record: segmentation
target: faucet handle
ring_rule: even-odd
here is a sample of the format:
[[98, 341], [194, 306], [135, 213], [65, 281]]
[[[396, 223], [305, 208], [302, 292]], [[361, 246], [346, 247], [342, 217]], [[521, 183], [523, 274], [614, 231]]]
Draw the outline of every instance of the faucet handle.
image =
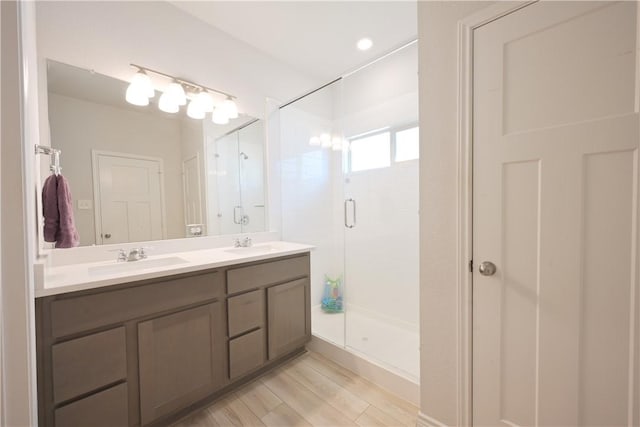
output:
[[235, 238], [234, 239], [234, 247], [236, 247], [237, 248], [242, 246], [240, 239], [237, 237]]
[[127, 261], [127, 257], [128, 257], [127, 253], [124, 248], [120, 248], [118, 249], [113, 249], [108, 251], [111, 252], [118, 252], [117, 258], [117, 262], [120, 262]]
[[252, 239], [250, 237], [246, 236], [243, 240], [242, 242], [242, 246], [245, 247], [251, 247], [252, 245]]
[[155, 248], [150, 246], [149, 246], [146, 246], [138, 248], [138, 254], [139, 258], [144, 259], [148, 257], [147, 251], [153, 250]]

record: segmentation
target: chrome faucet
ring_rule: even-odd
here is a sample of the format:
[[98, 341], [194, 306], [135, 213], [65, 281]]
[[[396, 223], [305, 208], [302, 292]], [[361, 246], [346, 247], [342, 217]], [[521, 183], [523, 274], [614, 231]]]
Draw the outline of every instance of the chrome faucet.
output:
[[138, 261], [147, 257], [144, 246], [139, 248], [134, 248], [130, 249], [128, 253], [123, 249], [118, 249], [118, 255], [117, 262], [129, 262]]
[[244, 237], [241, 241], [240, 238], [235, 237], [234, 242], [234, 247], [238, 248], [241, 247], [251, 247], [252, 245], [252, 239], [249, 237]]

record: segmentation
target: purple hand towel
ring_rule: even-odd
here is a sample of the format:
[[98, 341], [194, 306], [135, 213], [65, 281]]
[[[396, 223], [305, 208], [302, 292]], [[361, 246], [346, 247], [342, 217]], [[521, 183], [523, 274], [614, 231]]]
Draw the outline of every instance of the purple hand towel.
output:
[[67, 179], [61, 175], [57, 175], [57, 203], [59, 215], [59, 226], [56, 235], [56, 248], [71, 248], [79, 245], [79, 236], [76, 229], [74, 221], [72, 197]]
[[42, 191], [42, 198], [44, 222], [44, 228], [43, 232], [45, 242], [55, 242], [57, 232], [58, 232], [60, 220], [58, 208], [57, 182], [59, 178], [55, 175], [51, 175], [45, 180]]

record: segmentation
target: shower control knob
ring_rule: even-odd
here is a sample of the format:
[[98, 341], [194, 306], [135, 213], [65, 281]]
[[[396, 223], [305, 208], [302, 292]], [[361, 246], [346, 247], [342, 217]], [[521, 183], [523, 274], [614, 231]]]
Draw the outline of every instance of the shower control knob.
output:
[[487, 276], [491, 276], [495, 274], [497, 270], [496, 265], [489, 261], [485, 261], [479, 264], [479, 271], [481, 275]]

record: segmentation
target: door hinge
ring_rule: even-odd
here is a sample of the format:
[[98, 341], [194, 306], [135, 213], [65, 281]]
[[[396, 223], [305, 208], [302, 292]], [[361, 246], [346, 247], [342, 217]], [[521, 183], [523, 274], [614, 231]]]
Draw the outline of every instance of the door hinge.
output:
[[471, 272], [472, 274], [473, 270], [473, 260], [470, 260], [468, 266], [469, 264], [469, 272]]

